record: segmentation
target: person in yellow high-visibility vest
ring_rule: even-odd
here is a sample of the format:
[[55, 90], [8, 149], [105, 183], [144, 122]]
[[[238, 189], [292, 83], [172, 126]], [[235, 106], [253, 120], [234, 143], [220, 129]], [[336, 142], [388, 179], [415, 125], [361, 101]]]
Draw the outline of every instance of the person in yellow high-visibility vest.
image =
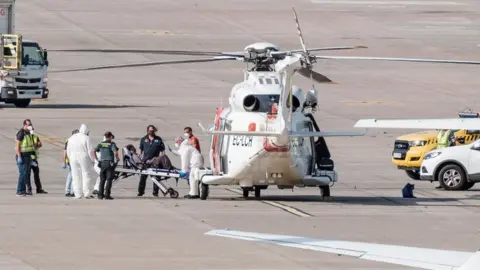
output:
[[27, 119], [23, 121], [23, 128], [18, 131], [16, 135], [16, 143], [15, 147], [16, 157], [16, 161], [19, 171], [19, 176], [18, 180], [16, 196], [26, 196], [27, 194], [26, 189], [27, 183], [30, 179], [31, 167], [32, 160], [30, 155], [35, 154], [35, 150], [34, 146], [33, 139], [30, 133], [31, 125], [30, 121]]
[[[454, 130], [450, 130], [444, 129], [443, 130], [439, 130], [437, 134], [437, 148], [435, 149], [440, 149], [449, 147], [455, 145], [455, 139]], [[440, 185], [435, 188], [437, 189], [442, 189], [442, 186]]]
[[[45, 194], [49, 193], [45, 191], [42, 187], [42, 185], [40, 179], [40, 173], [38, 160], [39, 156], [39, 152], [38, 149], [42, 147], [42, 144], [39, 138], [35, 133], [34, 135], [34, 129], [32, 124], [30, 120], [29, 122], [31, 127], [30, 133], [32, 137], [35, 151], [31, 156], [32, 161], [31, 168], [33, 172], [34, 176], [34, 181], [36, 188], [36, 193], [39, 194]], [[29, 179], [26, 185], [27, 185], [27, 195], [32, 195], [32, 188], [30, 179]]]
[[452, 130], [439, 130], [437, 136], [437, 148], [435, 149], [440, 149], [448, 147], [456, 145], [455, 144], [455, 138], [454, 131]]

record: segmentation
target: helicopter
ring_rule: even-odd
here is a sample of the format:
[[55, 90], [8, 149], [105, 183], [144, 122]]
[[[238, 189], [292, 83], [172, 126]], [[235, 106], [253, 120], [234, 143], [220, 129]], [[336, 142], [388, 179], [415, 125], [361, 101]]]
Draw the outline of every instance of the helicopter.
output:
[[[209, 58], [161, 61], [133, 64], [102, 66], [52, 71], [56, 73], [145, 66], [237, 60], [246, 63], [247, 67], [244, 71], [244, 81], [238, 83], [233, 86], [230, 94], [228, 107], [217, 108], [212, 126], [205, 128], [201, 123], [197, 123], [205, 134], [211, 136], [209, 158], [211, 168], [201, 169], [201, 178], [199, 182], [201, 199], [207, 199], [209, 192], [209, 186], [226, 185], [237, 185], [241, 187], [245, 198], [254, 190], [254, 197], [259, 198], [262, 190], [274, 184], [280, 189], [292, 189], [296, 187], [319, 187], [323, 198], [328, 199], [330, 195], [330, 187], [339, 180], [324, 137], [347, 136], [363, 136], [368, 131], [321, 131], [313, 115], [317, 109], [318, 101], [315, 83], [333, 83], [328, 77], [313, 70], [313, 66], [318, 60], [327, 59], [354, 60], [373, 60], [419, 62], [465, 64], [480, 64], [480, 62], [467, 61], [405, 58], [325, 56], [314, 55], [310, 52], [341, 50], [366, 49], [366, 46], [343, 46], [306, 49], [296, 10], [292, 8], [298, 34], [302, 48], [297, 50], [281, 51], [279, 46], [266, 42], [259, 42], [246, 46], [242, 52], [224, 52], [161, 50], [86, 49], [50, 50], [60, 52], [140, 53], [209, 56]], [[293, 76], [298, 74], [311, 80], [312, 88], [305, 92], [293, 84]]]

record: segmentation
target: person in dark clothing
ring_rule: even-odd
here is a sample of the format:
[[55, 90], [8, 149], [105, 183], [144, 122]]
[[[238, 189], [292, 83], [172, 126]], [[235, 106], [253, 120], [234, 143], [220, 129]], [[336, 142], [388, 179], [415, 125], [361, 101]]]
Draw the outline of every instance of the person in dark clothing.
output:
[[[152, 159], [159, 156], [161, 152], [165, 152], [165, 146], [161, 137], [157, 136], [156, 133], [157, 130], [155, 126], [149, 125], [147, 128], [147, 135], [142, 138], [140, 142], [139, 148], [144, 161]], [[143, 196], [145, 192], [146, 185], [147, 175], [141, 175], [139, 184], [138, 189], [138, 196]], [[153, 196], [158, 196], [159, 190], [158, 186], [153, 183]]]
[[115, 136], [110, 132], [106, 132], [104, 136], [105, 136], [106, 140], [98, 144], [94, 151], [93, 155], [97, 162], [97, 158], [95, 152], [100, 152], [100, 160], [99, 164], [100, 168], [100, 184], [98, 193], [97, 197], [101, 200], [101, 199], [112, 200], [111, 194], [111, 190], [112, 182], [114, 176], [115, 164], [119, 161], [118, 154], [118, 148], [113, 140]]
[[31, 165], [32, 161], [31, 156], [35, 154], [35, 147], [33, 138], [29, 131], [32, 129], [30, 121], [27, 118], [23, 123], [23, 128], [18, 131], [16, 135], [16, 143], [15, 148], [16, 156], [16, 160], [19, 171], [19, 176], [18, 180], [16, 196], [26, 196], [27, 194], [26, 188], [27, 184], [30, 180], [31, 169]]
[[[38, 157], [39, 159], [39, 154], [38, 149], [42, 147], [42, 144], [39, 137], [35, 134], [34, 135], [34, 130], [32, 122], [28, 119], [27, 120], [27, 124], [32, 127], [28, 129], [30, 130], [30, 133], [32, 137], [35, 149], [35, 154], [31, 156], [32, 160], [31, 167], [34, 177], [34, 183], [36, 187], [36, 193], [39, 194], [45, 194], [49, 193], [44, 190], [43, 190], [40, 178], [40, 171]], [[29, 179], [26, 184], [27, 186], [27, 195], [32, 195], [32, 189], [31, 180]]]

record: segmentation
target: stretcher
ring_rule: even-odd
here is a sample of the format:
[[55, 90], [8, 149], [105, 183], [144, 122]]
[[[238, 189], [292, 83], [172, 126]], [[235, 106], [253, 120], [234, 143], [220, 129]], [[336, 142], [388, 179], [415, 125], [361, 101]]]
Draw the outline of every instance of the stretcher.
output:
[[129, 150], [124, 147], [122, 150], [123, 158], [123, 165], [116, 165], [115, 170], [113, 182], [117, 182], [121, 179], [125, 179], [134, 175], [147, 175], [150, 180], [157, 186], [165, 197], [168, 193], [171, 198], [178, 198], [179, 194], [176, 190], [166, 185], [164, 180], [171, 178], [175, 178], [177, 182], [180, 177], [180, 170], [176, 169], [172, 170], [157, 168], [149, 168], [146, 162], [139, 164], [135, 163], [133, 158]]

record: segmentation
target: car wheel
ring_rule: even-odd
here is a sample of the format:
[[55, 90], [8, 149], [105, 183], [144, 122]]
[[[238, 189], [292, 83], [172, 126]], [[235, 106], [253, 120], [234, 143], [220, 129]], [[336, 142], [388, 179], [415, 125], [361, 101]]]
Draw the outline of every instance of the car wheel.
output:
[[418, 171], [408, 170], [405, 171], [407, 175], [408, 176], [412, 179], [415, 180], [420, 180], [420, 172]]
[[446, 166], [441, 169], [438, 175], [438, 180], [441, 186], [446, 190], [455, 190], [455, 191], [464, 189], [468, 183], [465, 174], [464, 170], [459, 166], [454, 164], [451, 164]]

